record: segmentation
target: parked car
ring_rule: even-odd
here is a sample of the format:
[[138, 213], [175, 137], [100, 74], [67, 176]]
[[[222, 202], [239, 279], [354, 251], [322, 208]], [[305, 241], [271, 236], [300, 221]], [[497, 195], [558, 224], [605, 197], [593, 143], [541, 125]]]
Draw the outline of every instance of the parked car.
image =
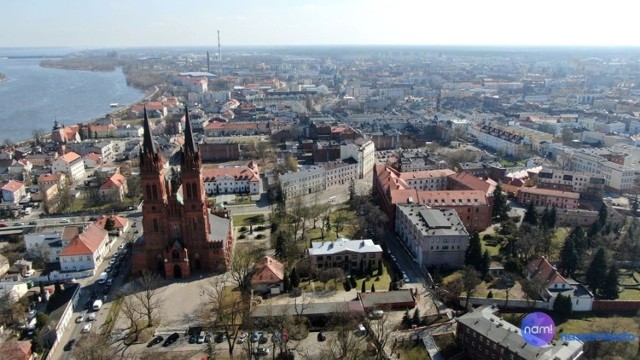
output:
[[76, 323], [80, 323], [84, 321], [85, 317], [86, 314], [83, 311], [76, 319]]
[[257, 356], [264, 356], [269, 355], [269, 349], [265, 347], [260, 347], [254, 350], [254, 355]]
[[255, 343], [259, 341], [260, 337], [260, 333], [258, 331], [254, 331], [256, 332], [253, 332], [250, 338], [250, 342], [253, 343]]
[[379, 319], [383, 317], [384, 313], [384, 311], [382, 310], [375, 310], [371, 312], [370, 317], [372, 319]]
[[194, 333], [190, 335], [188, 342], [190, 344], [194, 344], [196, 343], [198, 339], [198, 334], [196, 333]]
[[259, 344], [264, 344], [268, 342], [268, 336], [266, 334], [262, 334], [260, 337], [259, 342]]
[[97, 316], [97, 313], [95, 312], [91, 313], [90, 313], [87, 318], [87, 321], [95, 321]]
[[82, 329], [82, 333], [86, 333], [90, 332], [90, 331], [92, 327], [92, 323], [90, 322], [86, 324]]
[[125, 246], [125, 244], [122, 244], [118, 246], [118, 250], [122, 250]]
[[149, 348], [156, 344], [160, 343], [165, 339], [161, 336], [156, 336], [155, 338], [150, 341], [147, 345], [148, 349]]
[[225, 341], [227, 339], [226, 334], [219, 332], [221, 333], [217, 333], [214, 339], [215, 342], [217, 343], [221, 343]]
[[240, 334], [237, 339], [237, 343], [239, 343], [241, 344], [245, 342], [248, 337], [248, 333], [244, 332]]
[[162, 346], [165, 347], [166, 347], [178, 340], [179, 336], [180, 335], [176, 332], [174, 332], [174, 333], [167, 337]]
[[73, 348], [75, 343], [75, 339], [70, 339], [64, 347], [64, 351], [71, 351]]
[[204, 340], [205, 343], [210, 343], [212, 335], [210, 334], [212, 333], [206, 333]]
[[325, 336], [324, 332], [319, 332], [317, 336], [317, 341], [322, 342], [326, 340], [326, 334]]
[[199, 344], [201, 344], [205, 342], [206, 332], [202, 331], [201, 331], [198, 337], [197, 342]]
[[70, 220], [66, 218], [64, 218], [60, 220], [60, 223], [67, 224], [71, 223], [70, 222]]

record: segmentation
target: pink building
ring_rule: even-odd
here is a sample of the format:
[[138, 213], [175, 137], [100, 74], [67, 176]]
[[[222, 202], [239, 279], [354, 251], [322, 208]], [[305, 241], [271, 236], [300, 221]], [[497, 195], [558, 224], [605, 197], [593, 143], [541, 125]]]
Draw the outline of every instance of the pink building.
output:
[[579, 204], [579, 193], [548, 189], [523, 187], [518, 190], [517, 198], [519, 203], [528, 204], [532, 202], [536, 206], [544, 206], [568, 209], [577, 209]]

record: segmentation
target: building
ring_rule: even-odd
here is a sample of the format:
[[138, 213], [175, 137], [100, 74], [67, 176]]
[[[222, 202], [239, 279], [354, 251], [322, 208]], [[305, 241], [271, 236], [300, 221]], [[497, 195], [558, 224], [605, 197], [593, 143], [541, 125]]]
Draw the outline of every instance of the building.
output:
[[506, 359], [525, 360], [576, 360], [583, 354], [583, 343], [577, 340], [552, 342], [549, 346], [540, 347], [529, 344], [522, 337], [520, 328], [495, 315], [499, 308], [489, 305], [485, 305], [470, 311], [457, 319], [456, 341], [469, 358], [484, 360]]
[[74, 152], [70, 152], [55, 160], [52, 164], [52, 173], [63, 173], [70, 177], [74, 182], [79, 182], [85, 178], [85, 171], [84, 162], [79, 154]]
[[586, 151], [575, 151], [570, 156], [569, 162], [573, 171], [604, 176], [606, 186], [611, 189], [618, 191], [631, 189], [634, 185], [635, 171], [632, 167], [625, 166], [608, 160], [592, 152]]
[[358, 138], [351, 142], [344, 141], [340, 147], [340, 159], [345, 160], [352, 157], [358, 164], [358, 177], [361, 179], [370, 174], [375, 163], [375, 145], [370, 139]]
[[86, 226], [81, 233], [75, 236], [64, 249], [59, 253], [60, 265], [62, 271], [76, 271], [96, 269], [104, 259], [109, 247], [109, 235], [107, 231], [92, 223]]
[[176, 278], [189, 277], [193, 271], [210, 271], [225, 272], [230, 264], [233, 245], [233, 224], [228, 212], [217, 211], [209, 208], [204, 186], [201, 157], [193, 137], [188, 111], [186, 110], [184, 142], [181, 150], [180, 171], [172, 171], [164, 166], [165, 162], [157, 144], [153, 141], [148, 116], [144, 115], [144, 134], [143, 143], [140, 153], [140, 170], [143, 199], [142, 220], [144, 235], [134, 242], [132, 256], [132, 274], [139, 274], [145, 269], [159, 273], [167, 278]]
[[2, 187], [2, 198], [3, 202], [7, 202], [16, 204], [26, 196], [26, 189], [23, 183], [15, 180], [11, 180]]
[[4, 255], [0, 254], [0, 277], [3, 277], [8, 271], [10, 267], [10, 265], [9, 261]]
[[254, 273], [251, 279], [251, 284], [254, 290], [258, 292], [265, 293], [272, 291], [271, 289], [275, 288], [279, 289], [275, 292], [278, 293], [283, 290], [283, 284], [285, 272], [283, 264], [270, 256], [264, 256], [256, 262], [254, 269]]
[[411, 204], [402, 205], [398, 203], [396, 212], [395, 231], [398, 237], [405, 245], [412, 255], [415, 261], [422, 267], [442, 266], [455, 268], [464, 266], [465, 251], [468, 245], [469, 235], [454, 209], [428, 209], [425, 205]]
[[281, 189], [284, 195], [288, 198], [292, 198], [324, 190], [326, 189], [326, 171], [324, 167], [320, 166], [313, 166], [306, 169], [302, 169], [295, 172], [289, 172], [279, 176]]
[[4, 355], [2, 356], [7, 359], [18, 360], [30, 360], [34, 359], [34, 354], [32, 354], [32, 345], [31, 341], [7, 341], [0, 345], [0, 353]]
[[517, 127], [511, 126], [507, 127], [495, 124], [481, 124], [470, 127], [470, 134], [474, 136], [479, 144], [502, 152], [506, 155], [511, 156], [517, 156], [528, 150], [533, 150], [538, 151], [542, 143], [551, 143], [553, 139], [553, 135], [522, 127]]
[[204, 181], [204, 187], [207, 195], [232, 194], [249, 194], [254, 195], [260, 193], [260, 185], [259, 170], [257, 164], [252, 161], [246, 166], [224, 167], [212, 169], [203, 169], [202, 174]]
[[85, 167], [86, 168], [95, 168], [101, 165], [102, 163], [102, 157], [100, 154], [94, 153], [89, 153], [84, 156], [83, 159]]
[[125, 233], [130, 229], [130, 223], [127, 218], [115, 215], [105, 216], [103, 215], [95, 221], [96, 225], [103, 229], [105, 229], [107, 221], [113, 221], [113, 229], [108, 233], [112, 236], [120, 236]]
[[313, 271], [320, 271], [333, 268], [340, 268], [345, 271], [366, 271], [370, 268], [377, 268], [378, 264], [378, 260], [382, 260], [382, 249], [380, 245], [374, 244], [372, 240], [350, 240], [343, 238], [333, 241], [313, 242], [311, 248], [307, 249], [310, 259], [311, 267]]
[[209, 143], [210, 139], [206, 139], [204, 143], [198, 144], [203, 162], [214, 162], [235, 161], [240, 159], [240, 144], [231, 140], [222, 140], [216, 139]]
[[431, 191], [438, 190], [443, 190], [447, 189], [448, 183], [448, 177], [455, 174], [455, 172], [449, 169], [440, 169], [438, 170], [430, 170], [407, 172], [403, 172], [399, 173], [399, 178], [404, 181], [409, 188], [419, 190], [427, 190]]
[[605, 180], [603, 175], [592, 174], [572, 171], [548, 168], [543, 168], [537, 175], [537, 187], [540, 188], [583, 193], [597, 193], [601, 194], [604, 189]]
[[521, 204], [527, 204], [532, 203], [536, 206], [540, 206], [552, 208], [555, 207], [559, 209], [578, 209], [580, 195], [579, 193], [548, 189], [522, 187], [518, 190], [517, 199]]
[[[70, 227], [68, 228], [76, 229], [75, 232], [65, 231], [61, 228], [59, 229], [27, 234], [24, 235], [25, 246], [28, 254], [33, 257], [36, 256], [48, 255], [45, 261], [49, 263], [58, 263], [60, 254], [66, 245], [79, 233], [76, 227]], [[63, 242], [63, 235], [71, 233], [71, 238], [67, 237]]]
[[325, 171], [326, 188], [348, 184], [353, 180], [358, 178], [359, 165], [352, 157], [347, 159], [320, 163], [319, 165], [323, 167]]
[[555, 300], [559, 294], [570, 297], [572, 304], [572, 311], [576, 312], [585, 311], [591, 311], [594, 298], [593, 294], [583, 285], [573, 280], [564, 278], [553, 265], [548, 262], [544, 256], [540, 258], [531, 260], [527, 265], [526, 270], [526, 275], [528, 279], [534, 278], [541, 282], [544, 286], [539, 295], [542, 300], [549, 303], [551, 309]]
[[62, 173], [57, 173], [55, 174], [44, 174], [40, 175], [38, 179], [38, 183], [40, 191], [43, 195], [43, 200], [47, 203], [56, 198], [61, 188], [65, 185], [66, 179], [66, 175]]
[[117, 202], [123, 201], [128, 191], [126, 178], [120, 173], [116, 173], [111, 176], [100, 186], [99, 190], [99, 194], [102, 199], [106, 201]]

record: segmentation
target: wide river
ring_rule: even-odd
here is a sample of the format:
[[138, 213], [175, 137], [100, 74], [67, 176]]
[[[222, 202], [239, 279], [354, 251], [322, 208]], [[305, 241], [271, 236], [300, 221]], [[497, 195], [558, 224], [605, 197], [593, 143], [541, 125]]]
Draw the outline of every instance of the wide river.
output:
[[39, 66], [40, 59], [26, 58], [0, 58], [0, 72], [6, 76], [6, 80], [0, 82], [0, 143], [9, 138], [15, 142], [30, 138], [36, 128], [50, 132], [55, 120], [67, 125], [88, 121], [105, 115], [114, 109], [110, 108], [110, 103], [118, 103], [124, 105], [140, 100], [145, 94], [140, 90], [127, 86], [124, 74], [120, 69], [110, 72], [96, 72], [43, 68]]

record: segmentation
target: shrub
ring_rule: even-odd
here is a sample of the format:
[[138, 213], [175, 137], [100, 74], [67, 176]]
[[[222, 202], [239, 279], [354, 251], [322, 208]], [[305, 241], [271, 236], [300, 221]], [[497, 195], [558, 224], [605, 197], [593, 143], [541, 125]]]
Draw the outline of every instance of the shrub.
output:
[[488, 295], [487, 293], [487, 298], [493, 298], [493, 294], [492, 291], [489, 291]]
[[244, 234], [242, 234], [238, 236], [238, 239], [245, 239], [246, 237], [246, 235]]
[[266, 229], [266, 227], [261, 225], [259, 226], [258, 226], [254, 229], [257, 231], [262, 231]]
[[345, 281], [343, 284], [345, 292], [346, 291], [350, 291], [352, 288], [350, 282], [351, 281]]
[[242, 226], [241, 228], [240, 226], [240, 232], [246, 232], [248, 230], [246, 226]]
[[256, 237], [256, 239], [264, 239], [265, 237], [265, 235], [263, 234], [258, 234]]

